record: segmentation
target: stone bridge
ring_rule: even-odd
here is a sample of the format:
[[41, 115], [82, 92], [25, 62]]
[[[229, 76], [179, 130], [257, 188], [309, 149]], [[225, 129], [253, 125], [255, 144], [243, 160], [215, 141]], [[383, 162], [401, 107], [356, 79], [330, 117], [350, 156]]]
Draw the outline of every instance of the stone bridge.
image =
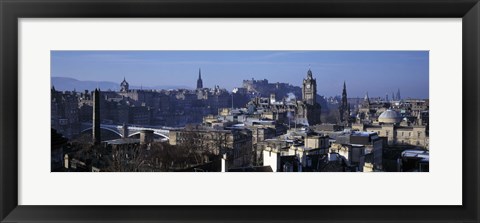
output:
[[[145, 130], [150, 130], [154, 132], [154, 134], [162, 137], [166, 139], [169, 139], [169, 131], [177, 129], [177, 128], [166, 127], [162, 126], [151, 126], [147, 127], [131, 126], [127, 126], [128, 130], [128, 136], [125, 137], [130, 137], [140, 133], [140, 131]], [[101, 124], [99, 128], [110, 131], [120, 136], [120, 137], [124, 137], [123, 134], [123, 126], [121, 125]], [[92, 123], [82, 123], [81, 126], [81, 132], [90, 131], [92, 130]]]

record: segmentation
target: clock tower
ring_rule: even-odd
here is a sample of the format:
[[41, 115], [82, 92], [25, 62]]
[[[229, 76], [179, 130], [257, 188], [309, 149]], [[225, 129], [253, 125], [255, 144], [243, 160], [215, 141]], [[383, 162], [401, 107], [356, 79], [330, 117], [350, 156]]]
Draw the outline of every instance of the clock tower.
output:
[[313, 75], [311, 70], [309, 69], [307, 73], [307, 76], [303, 81], [302, 95], [303, 99], [306, 103], [310, 105], [314, 105], [318, 102], [316, 100], [317, 90], [316, 79], [313, 78]]

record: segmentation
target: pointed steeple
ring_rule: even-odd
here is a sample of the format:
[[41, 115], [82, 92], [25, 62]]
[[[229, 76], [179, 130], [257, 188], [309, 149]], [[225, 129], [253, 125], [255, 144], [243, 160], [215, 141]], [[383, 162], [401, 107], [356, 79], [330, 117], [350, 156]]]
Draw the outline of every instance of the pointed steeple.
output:
[[348, 102], [346, 86], [346, 81], [344, 81], [342, 94], [341, 105], [339, 108], [340, 114], [340, 123], [346, 125], [350, 124], [349, 123], [350, 108], [350, 104]]
[[199, 89], [203, 88], [203, 82], [201, 76], [201, 70], [199, 67], [199, 73], [197, 81], [197, 89]]
[[342, 94], [342, 105], [345, 110], [347, 107], [347, 99], [348, 101], [347, 97], [346, 82], [345, 80], [344, 82]]

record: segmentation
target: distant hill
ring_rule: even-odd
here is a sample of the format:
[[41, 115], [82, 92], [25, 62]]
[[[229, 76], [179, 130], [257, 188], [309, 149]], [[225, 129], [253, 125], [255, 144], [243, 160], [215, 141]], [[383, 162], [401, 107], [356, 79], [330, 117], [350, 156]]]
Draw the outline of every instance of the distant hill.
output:
[[[73, 78], [63, 77], [51, 77], [51, 82], [52, 86], [54, 86], [56, 90], [65, 91], [70, 91], [74, 90], [79, 91], [89, 90], [89, 91], [93, 90], [98, 87], [102, 90], [112, 90], [116, 91], [120, 90], [120, 83], [111, 82], [105, 81], [81, 81]], [[185, 86], [181, 86], [165, 85], [149, 87], [145, 86], [142, 87], [138, 86], [132, 86], [131, 84], [130, 89], [190, 89], [190, 87]]]

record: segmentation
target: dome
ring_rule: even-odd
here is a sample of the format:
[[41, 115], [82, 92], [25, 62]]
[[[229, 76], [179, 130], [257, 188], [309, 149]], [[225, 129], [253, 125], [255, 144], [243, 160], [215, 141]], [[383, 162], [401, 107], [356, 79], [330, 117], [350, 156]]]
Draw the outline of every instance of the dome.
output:
[[379, 118], [378, 116], [378, 121], [381, 123], [396, 123], [400, 122], [402, 118], [400, 114], [397, 112], [389, 109], [380, 114]]

